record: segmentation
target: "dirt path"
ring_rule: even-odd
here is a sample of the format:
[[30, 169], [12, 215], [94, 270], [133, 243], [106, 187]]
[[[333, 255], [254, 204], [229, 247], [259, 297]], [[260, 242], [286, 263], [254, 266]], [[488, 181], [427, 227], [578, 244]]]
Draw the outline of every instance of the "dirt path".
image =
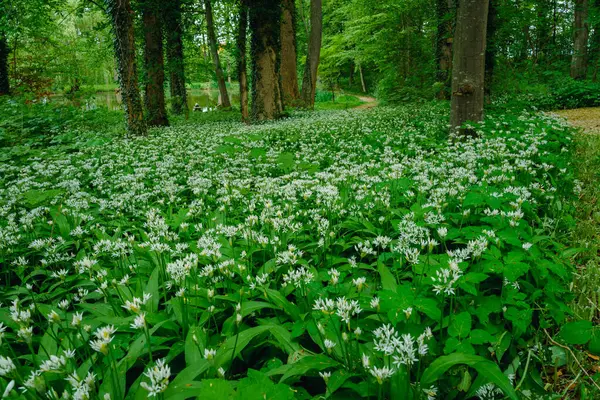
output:
[[357, 109], [369, 109], [377, 106], [378, 104], [377, 99], [373, 97], [367, 96], [357, 96], [360, 101], [364, 102], [364, 103], [354, 108]]
[[576, 127], [582, 128], [587, 133], [600, 134], [600, 108], [578, 108], [580, 109], [564, 110], [554, 111], [554, 113], [567, 119], [569, 123]]

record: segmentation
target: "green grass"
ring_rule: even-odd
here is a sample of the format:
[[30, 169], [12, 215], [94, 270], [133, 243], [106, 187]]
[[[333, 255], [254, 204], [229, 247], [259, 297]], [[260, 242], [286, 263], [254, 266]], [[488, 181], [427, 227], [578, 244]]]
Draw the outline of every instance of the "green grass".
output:
[[580, 189], [577, 213], [577, 226], [573, 233], [573, 239], [574, 245], [581, 250], [576, 259], [578, 267], [575, 276], [573, 291], [578, 295], [573, 306], [574, 313], [581, 319], [598, 321], [600, 314], [600, 134], [591, 134], [582, 132], [576, 136], [577, 152], [577, 178], [580, 182]]

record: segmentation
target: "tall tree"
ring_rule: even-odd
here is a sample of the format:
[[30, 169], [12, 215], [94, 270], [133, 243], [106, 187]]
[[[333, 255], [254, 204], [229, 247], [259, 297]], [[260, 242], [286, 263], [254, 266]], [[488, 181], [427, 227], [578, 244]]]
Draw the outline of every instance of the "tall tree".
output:
[[142, 105], [138, 83], [135, 47], [135, 42], [133, 20], [133, 12], [129, 0], [105, 0], [108, 12], [111, 19], [114, 36], [114, 47], [123, 106], [126, 118], [128, 132], [133, 135], [142, 135], [146, 133], [146, 124], [143, 115]]
[[571, 67], [571, 77], [575, 79], [582, 80], [586, 78], [587, 74], [587, 66], [588, 56], [587, 52], [589, 32], [588, 15], [588, 0], [575, 0], [574, 21], [574, 29], [573, 52]]
[[309, 39], [308, 49], [302, 85], [302, 100], [307, 108], [314, 108], [316, 91], [317, 75], [320, 58], [322, 35], [322, 0], [311, 0], [310, 13], [310, 26], [311, 24]]
[[212, 7], [211, 0], [204, 0], [206, 22], [207, 24], [207, 33], [209, 45], [214, 65], [221, 101], [219, 105], [227, 109], [232, 107], [229, 99], [224, 76], [219, 57], [217, 40], [214, 27]]
[[296, 24], [295, 0], [283, 0], [282, 8], [281, 31], [281, 74], [283, 97], [286, 105], [293, 105], [300, 97], [297, 73], [297, 57]]
[[169, 73], [170, 87], [170, 91], [172, 99], [172, 111], [176, 114], [183, 114], [188, 115], [187, 97], [185, 83], [184, 57], [183, 46], [183, 33], [181, 17], [181, 0], [163, 0], [163, 10], [167, 49], [166, 53], [167, 57], [167, 65]]
[[458, 6], [453, 59], [451, 115], [450, 121], [452, 132], [462, 135], [472, 135], [473, 131], [460, 127], [467, 121], [480, 122], [483, 117], [486, 32], [489, 0], [461, 0]]
[[142, 9], [142, 18], [144, 33], [144, 51], [145, 75], [145, 102], [147, 113], [147, 120], [149, 125], [154, 126], [168, 126], [168, 120], [165, 106], [164, 83], [164, 72], [163, 41], [160, 18], [159, 17], [159, 5], [158, 0], [142, 0], [140, 4]]
[[437, 97], [441, 99], [446, 99], [450, 98], [450, 75], [452, 64], [452, 41], [454, 21], [453, 10], [453, 0], [436, 0], [437, 25], [436, 38], [436, 55], [437, 73], [436, 80], [443, 85]]
[[240, 96], [240, 106], [243, 122], [249, 122], [248, 99], [247, 59], [247, 54], [246, 50], [247, 42], [248, 12], [247, 0], [240, 0], [238, 35], [237, 38], [238, 60], [238, 76]]
[[249, 5], [249, 22], [251, 34], [252, 72], [252, 119], [256, 121], [275, 119], [283, 113], [283, 105], [279, 80], [280, 60], [280, 34], [281, 0], [253, 0]]
[[9, 94], [10, 91], [8, 61], [9, 53], [9, 49], [6, 36], [4, 32], [0, 32], [0, 95], [4, 95]]

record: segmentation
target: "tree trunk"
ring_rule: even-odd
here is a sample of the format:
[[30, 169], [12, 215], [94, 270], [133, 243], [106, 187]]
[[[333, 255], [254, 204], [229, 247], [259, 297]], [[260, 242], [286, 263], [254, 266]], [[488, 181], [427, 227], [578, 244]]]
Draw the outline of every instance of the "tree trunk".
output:
[[436, 9], [437, 15], [436, 53], [437, 74], [436, 81], [443, 84], [437, 97], [440, 99], [446, 100], [450, 98], [450, 74], [452, 67], [452, 53], [453, 19], [450, 15], [451, 12], [452, 0], [436, 0], [437, 5]]
[[115, 57], [117, 61], [117, 66], [123, 107], [125, 112], [128, 132], [132, 135], [142, 135], [146, 134], [146, 124], [143, 115], [142, 104], [138, 84], [137, 69], [135, 53], [135, 42], [133, 20], [133, 12], [129, 0], [106, 0], [107, 10], [110, 16], [115, 37], [114, 42]]
[[308, 49], [302, 85], [302, 99], [306, 107], [312, 109], [314, 106], [316, 92], [317, 74], [320, 60], [320, 56], [322, 37], [322, 0], [311, 0], [310, 17], [311, 28], [310, 32]]
[[183, 44], [182, 37], [183, 33], [181, 21], [181, 5], [180, 0], [165, 0], [163, 11], [165, 25], [167, 49], [166, 53], [167, 57], [167, 65], [170, 77], [170, 90], [172, 101], [172, 112], [179, 115], [184, 114], [187, 118], [189, 110], [187, 104], [187, 97], [185, 83]]
[[6, 95], [10, 93], [8, 62], [9, 54], [9, 49], [5, 33], [0, 33], [0, 95]]
[[460, 127], [467, 121], [480, 122], [483, 117], [485, 57], [486, 37], [486, 30], [489, 0], [461, 0], [458, 9], [454, 48], [452, 79], [451, 130], [453, 134], [472, 135], [474, 131]]
[[350, 64], [349, 75], [348, 85], [351, 89], [352, 85], [353, 87], [354, 81], [355, 65], [351, 60]]
[[487, 105], [491, 103], [492, 88], [497, 49], [495, 41], [495, 35], [497, 28], [497, 10], [495, 1], [493, 0], [489, 3], [488, 17], [486, 38], [487, 42], [485, 52], [485, 68], [484, 89], [485, 101]]
[[159, 17], [159, 6], [157, 0], [145, 0], [141, 2], [142, 10], [142, 17], [144, 32], [144, 56], [146, 80], [145, 85], [145, 104], [147, 112], [147, 121], [150, 126], [169, 126], [165, 105], [164, 84], [164, 64], [161, 23]]
[[230, 109], [231, 105], [227, 90], [224, 76], [219, 57], [217, 40], [214, 28], [212, 7], [211, 4], [211, 0], [204, 0], [206, 21], [207, 25], [207, 33], [209, 45], [214, 65], [221, 101], [218, 105], [226, 109]]
[[243, 122], [249, 122], [248, 97], [247, 61], [247, 54], [246, 50], [247, 40], [248, 12], [248, 7], [245, 0], [241, 0], [238, 33], [237, 39], [238, 57], [238, 75], [240, 95], [240, 106]]
[[[589, 62], [593, 69], [593, 81], [596, 82], [598, 77], [598, 71], [600, 60], [600, 23], [596, 23], [594, 26], [593, 33], [590, 39], [590, 46], [589, 51], [590, 57]], [[597, 1], [594, 7], [600, 6], [600, 1]]]
[[588, 0], [575, 0], [575, 7], [574, 41], [573, 54], [571, 66], [571, 76], [573, 79], [582, 80], [586, 79], [587, 73], [587, 49], [589, 32], [588, 17]]
[[280, 34], [281, 0], [253, 0], [249, 8], [249, 15], [251, 35], [252, 73], [252, 119], [256, 121], [271, 120], [279, 117], [283, 112], [283, 106], [279, 80], [280, 58]]
[[283, 0], [282, 9], [281, 34], [281, 75], [283, 96], [285, 105], [293, 105], [300, 97], [297, 74], [296, 30], [296, 23], [295, 0]]
[[361, 85], [363, 93], [366, 93], [367, 91], [366, 86], [362, 69], [362, 66], [359, 62], [358, 66], [361, 83]]

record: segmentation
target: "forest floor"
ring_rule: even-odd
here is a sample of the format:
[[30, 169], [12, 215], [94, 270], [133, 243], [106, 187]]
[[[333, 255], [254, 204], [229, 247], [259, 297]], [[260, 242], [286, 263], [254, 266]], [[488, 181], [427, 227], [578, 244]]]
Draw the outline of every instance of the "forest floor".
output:
[[578, 108], [580, 109], [563, 110], [555, 111], [555, 113], [567, 119], [569, 123], [576, 127], [581, 128], [587, 133], [591, 133], [600, 134], [600, 108]]
[[359, 100], [363, 102], [364, 103], [354, 108], [356, 109], [368, 109], [376, 107], [378, 104], [378, 102], [376, 98], [368, 96], [357, 96]]

